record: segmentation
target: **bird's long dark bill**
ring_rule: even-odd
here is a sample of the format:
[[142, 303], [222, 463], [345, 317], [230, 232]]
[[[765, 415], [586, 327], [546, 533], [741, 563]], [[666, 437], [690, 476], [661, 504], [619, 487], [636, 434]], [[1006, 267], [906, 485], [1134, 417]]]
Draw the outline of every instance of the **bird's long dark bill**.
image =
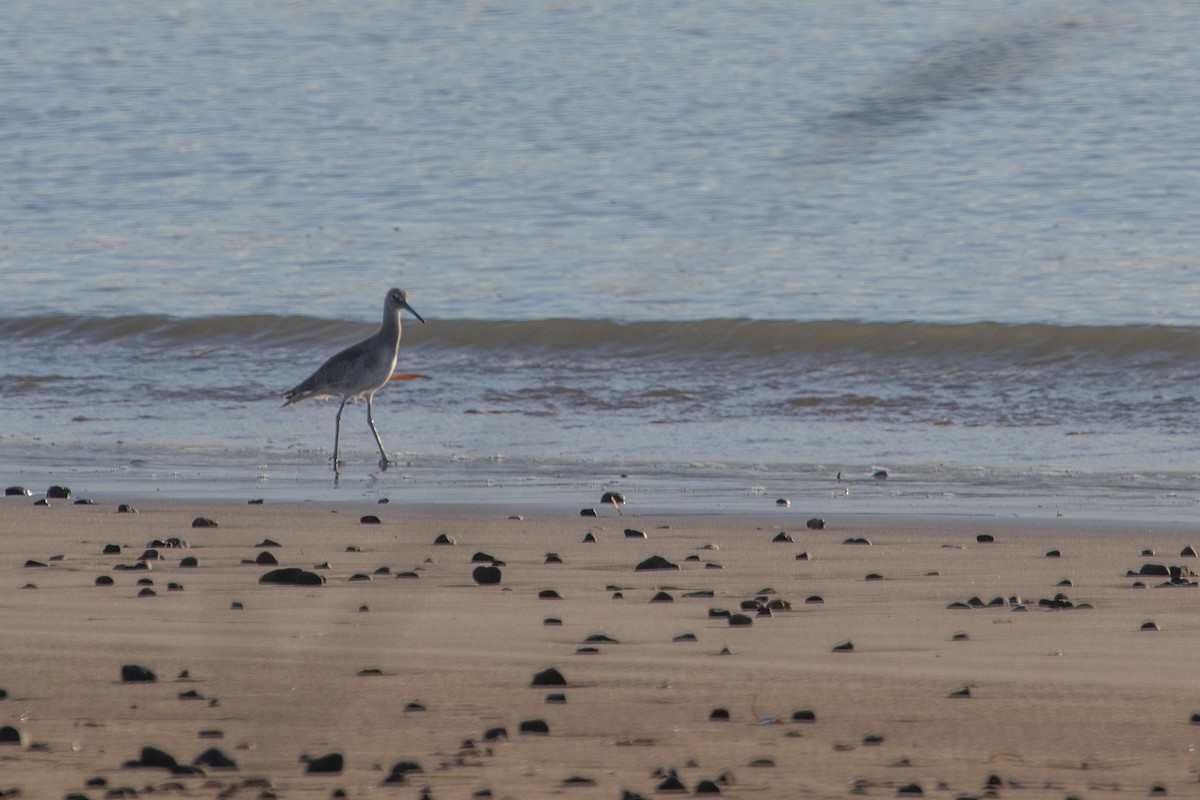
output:
[[403, 303], [401, 306], [402, 309], [405, 309], [411, 313], [415, 317], [424, 324], [425, 321], [421, 315], [417, 312], [407, 303]]

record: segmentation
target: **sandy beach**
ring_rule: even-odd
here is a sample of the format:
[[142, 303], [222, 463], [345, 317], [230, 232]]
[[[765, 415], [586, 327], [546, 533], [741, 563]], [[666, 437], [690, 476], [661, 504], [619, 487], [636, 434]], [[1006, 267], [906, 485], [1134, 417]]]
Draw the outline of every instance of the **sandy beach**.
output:
[[[1198, 560], [1180, 553], [1200, 538], [1190, 526], [1031, 521], [983, 516], [825, 515], [825, 529], [808, 529], [805, 510], [765, 508], [762, 514], [617, 512], [596, 502], [597, 518], [580, 517], [580, 507], [410, 506], [400, 503], [133, 501], [138, 513], [119, 513], [115, 497], [86, 505], [6, 496], [0, 506], [0, 607], [6, 636], [0, 675], [0, 727], [12, 728], [0, 748], [0, 791], [33, 798], [134, 796], [245, 797], [618, 798], [661, 794], [673, 774], [686, 792], [741, 797], [1093, 797], [1196, 796], [1200, 687], [1196, 674], [1200, 592], [1160, 576], [1129, 576], [1148, 564], [1196, 569]], [[271, 585], [258, 579], [281, 566], [324, 577], [323, 585]], [[311, 773], [307, 760], [340, 753], [341, 771]], [[498, 559], [500, 583], [481, 586], [472, 575]], [[156, 748], [182, 768], [126, 765], [158, 758], [142, 749]], [[122, 681], [125, 666], [145, 667], [157, 681]], [[566, 685], [530, 685], [549, 667], [561, 673]], [[679, 569], [636, 570], [655, 555]], [[218, 527], [192, 527], [203, 516]]]

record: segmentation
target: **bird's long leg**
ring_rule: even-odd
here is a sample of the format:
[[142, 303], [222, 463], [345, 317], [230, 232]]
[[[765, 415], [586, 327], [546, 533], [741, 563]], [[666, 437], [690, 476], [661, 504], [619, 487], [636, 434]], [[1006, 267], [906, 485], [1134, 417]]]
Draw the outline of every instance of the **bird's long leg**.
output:
[[390, 462], [389, 461], [373, 420], [372, 407], [372, 396], [368, 393], [367, 401], [368, 422], [378, 447], [381, 454], [380, 465], [381, 470], [386, 470]]
[[340, 432], [340, 423], [343, 410], [349, 398], [347, 397], [342, 400], [337, 413], [335, 421], [335, 446], [333, 458], [333, 468], [335, 473], [339, 472], [340, 463], [339, 458]]

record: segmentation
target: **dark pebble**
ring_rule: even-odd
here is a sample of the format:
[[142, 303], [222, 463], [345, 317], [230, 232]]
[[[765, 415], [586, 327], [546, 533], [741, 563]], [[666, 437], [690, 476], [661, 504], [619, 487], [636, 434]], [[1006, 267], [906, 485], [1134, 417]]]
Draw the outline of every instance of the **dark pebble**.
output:
[[405, 571], [397, 573], [395, 577], [398, 579], [415, 579], [419, 578], [418, 572], [412, 571]]
[[670, 775], [655, 788], [655, 791], [659, 793], [675, 793], [686, 792], [686, 787], [676, 775]]
[[168, 582], [168, 591], [183, 591], [184, 587], [180, 583], [176, 582]]
[[587, 636], [584, 641], [585, 643], [594, 644], [600, 643], [617, 644], [620, 642], [614, 638], [602, 633], [595, 633]]
[[719, 608], [708, 608], [708, 618], [728, 618], [731, 612], [727, 609]]
[[213, 519], [204, 517], [198, 517], [193, 520], [192, 525], [193, 528], [215, 528], [219, 527], [218, 523]]
[[163, 750], [153, 747], [143, 747], [138, 760], [125, 762], [124, 766], [128, 768], [159, 768], [175, 771], [179, 765], [176, 758]]
[[567, 702], [566, 695], [563, 693], [548, 693], [545, 698], [545, 702], [548, 704], [562, 704]]
[[562, 620], [558, 618], [554, 617], [548, 617], [543, 620], [543, 626], [562, 626]]
[[952, 641], [965, 641], [969, 639], [968, 633], [964, 632], [956, 632], [952, 637]]
[[715, 594], [713, 590], [698, 590], [682, 594], [683, 598], [698, 598], [702, 599], [707, 598], [713, 598]]
[[136, 509], [132, 506], [128, 504], [120, 504], [117, 509], [117, 513], [126, 513], [133, 514], [138, 513]]
[[1182, 557], [1197, 557], [1197, 551], [1193, 546], [1189, 545], [1181, 550], [1180, 555]]
[[216, 729], [205, 729], [198, 732], [198, 738], [205, 739], [223, 739], [224, 737], [223, 731]]
[[24, 567], [29, 568], [46, 568], [48, 564], [31, 559], [24, 562]]
[[646, 539], [647, 537], [646, 533], [640, 530], [629, 528], [624, 529], [624, 538]]
[[800, 553], [795, 556], [795, 560], [809, 560], [809, 554], [805, 551]]
[[584, 508], [579, 511], [581, 517], [598, 517], [596, 510], [592, 508]]
[[564, 563], [561, 557], [557, 553], [551, 552], [546, 554], [544, 561], [545, 564], [560, 564]]
[[672, 642], [697, 642], [697, 637], [692, 633], [683, 633], [673, 637]]
[[549, 726], [543, 719], [532, 719], [523, 721], [519, 724], [518, 731], [520, 734], [549, 735]]
[[507, 740], [508, 736], [506, 728], [502, 727], [494, 727], [486, 730], [483, 735], [484, 741], [493, 742], [503, 740]]
[[728, 721], [730, 718], [730, 714], [728, 710], [724, 708], [715, 708], [710, 712], [709, 719], [715, 721]]
[[264, 505], [264, 499], [260, 498], [254, 498], [247, 501], [248, 505]]
[[154, 672], [147, 668], [136, 664], [127, 664], [122, 666], [121, 671], [121, 680], [124, 682], [153, 682], [158, 679]]
[[806, 525], [809, 530], [823, 530], [826, 524], [824, 519], [815, 517], [807, 520]]
[[1152, 621], [1146, 621], [1140, 626], [1140, 630], [1145, 631], [1159, 631], [1160, 629], [1156, 623]]
[[791, 506], [790, 500], [784, 498], [780, 498], [775, 501], [776, 506], [786, 508]]
[[1061, 558], [1061, 551], [1056, 549], [1052, 549], [1054, 550], [1047, 551], [1045, 555], [1048, 558]]
[[45, 495], [46, 499], [70, 499], [72, 495], [71, 490], [67, 487], [59, 485], [53, 485], [48, 488]]
[[746, 614], [738, 613], [733, 613], [728, 618], [728, 625], [733, 626], [751, 626], [753, 623], [753, 619]]
[[296, 567], [289, 567], [269, 571], [260, 577], [258, 583], [265, 584], [309, 586], [318, 586], [325, 583], [325, 578], [315, 573], [306, 571]]
[[471, 563], [493, 563], [498, 560], [490, 554], [482, 551], [478, 551], [471, 557]]
[[181, 559], [179, 566], [182, 568], [194, 568], [198, 567], [198, 559], [193, 556], [189, 556]]
[[780, 531], [777, 535], [773, 537], [772, 542], [777, 543], [794, 543], [794, 539], [785, 531]]
[[561, 673], [555, 667], [550, 667], [535, 674], [532, 679], [531, 686], [563, 686], [568, 685], [566, 680]]
[[923, 796], [924, 793], [922, 787], [916, 783], [912, 783], [901, 786], [897, 790], [897, 795], [910, 796]]
[[345, 547], [345, 552], [356, 553], [362, 552], [361, 547], [352, 544]]
[[283, 545], [272, 539], [268, 538], [253, 546], [257, 548], [278, 548]]
[[106, 544], [102, 551], [102, 554], [107, 555], [116, 554], [120, 554], [121, 550], [120, 545], [114, 544]]
[[372, 580], [371, 576], [364, 573], [356, 573], [348, 578], [348, 581], [353, 582], [357, 582], [368, 581]]
[[853, 537], [844, 540], [842, 544], [851, 545], [870, 545], [871, 543], [869, 540], [863, 537]]
[[596, 538], [592, 532], [587, 532], [583, 538], [583, 543], [596, 543]]
[[44, 497], [34, 502], [34, 506], [39, 506], [48, 507], [50, 504], [48, 499]]
[[95, 580], [95, 585], [100, 586], [110, 586], [114, 585], [114, 581], [112, 577], [107, 575], [100, 575]]
[[678, 565], [669, 561], [663, 557], [658, 555], [654, 555], [638, 563], [635, 568], [635, 571], [662, 570], [676, 570], [680, 569]]
[[1200, 713], [1193, 713], [1189, 720], [1192, 725], [1200, 725]]
[[869, 734], [863, 737], [862, 744], [865, 746], [878, 746], [882, 744], [884, 740], [884, 736], [879, 734]]
[[852, 652], [854, 649], [854, 644], [850, 641], [846, 641], [836, 645], [832, 649], [833, 652]]
[[994, 543], [995, 539], [993, 535], [989, 534], [979, 534], [976, 538], [977, 543]]
[[872, 473], [872, 478], [878, 480], [885, 480], [889, 477], [887, 470], [878, 470]]
[[434, 542], [435, 545], [454, 545], [455, 541], [451, 537], [444, 533], [437, 536]]
[[963, 688], [951, 692], [948, 696], [951, 698], [971, 698], [971, 693], [969, 687], [964, 686]]
[[10, 486], [5, 489], [5, 496], [32, 496], [32, 491], [25, 487], [21, 486], [17, 486]]
[[883, 576], [878, 573], [868, 573], [865, 577], [865, 581], [876, 581], [883, 580]]
[[659, 591], [651, 598], [649, 602], [654, 603], [669, 603], [673, 602], [673, 597], [668, 593], [664, 591]]
[[322, 773], [320, 774], [335, 773], [339, 773], [343, 770], [344, 764], [344, 759], [341, 753], [332, 753], [319, 757], [315, 757], [302, 756], [302, 760], [306, 762], [306, 773], [311, 774]]
[[206, 699], [198, 691], [193, 689], [178, 693], [177, 699], [182, 700], [201, 700]]
[[694, 793], [698, 795], [703, 794], [720, 794], [721, 790], [714, 781], [706, 779], [698, 782], [695, 788]]
[[138, 558], [143, 561], [148, 561], [161, 560], [161, 555], [157, 549], [146, 549]]
[[555, 600], [562, 599], [561, 595], [554, 589], [545, 589], [538, 592], [538, 599], [550, 599]]
[[601, 652], [599, 648], [591, 646], [577, 648], [575, 652], [578, 655], [597, 655]]
[[386, 566], [381, 566], [376, 569], [373, 574], [378, 575], [385, 576], [391, 574], [391, 571], [389, 567], [385, 565]]
[[156, 596], [156, 592], [152, 589], [147, 587], [142, 589], [138, 592], [137, 597], [151, 597]]
[[13, 744], [21, 745], [22, 741], [20, 730], [12, 726], [6, 725], [0, 727], [0, 745]]
[[365, 525], [370, 524], [375, 524], [373, 525], [381, 524], [381, 521], [379, 517], [375, 515], [365, 515], [360, 518], [360, 523]]
[[1168, 567], [1162, 564], [1146, 563], [1140, 569], [1138, 574], [1144, 576], [1170, 576], [1170, 571]]
[[368, 677], [381, 676], [383, 673], [381, 669], [377, 668], [362, 668], [356, 674], [357, 677]]

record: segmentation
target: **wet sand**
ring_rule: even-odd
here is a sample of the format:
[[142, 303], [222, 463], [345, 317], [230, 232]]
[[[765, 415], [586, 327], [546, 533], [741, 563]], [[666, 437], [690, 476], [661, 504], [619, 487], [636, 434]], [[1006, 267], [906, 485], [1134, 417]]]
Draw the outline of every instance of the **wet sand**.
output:
[[[1160, 587], [1166, 577], [1130, 577], [1146, 563], [1200, 570], [1181, 550], [1200, 541], [1192, 527], [979, 517], [825, 516], [825, 530], [808, 530], [803, 510], [765, 509], [761, 515], [649, 514], [599, 507], [599, 518], [580, 518], [578, 509], [381, 505], [371, 502], [270, 504], [134, 500], [138, 514], [117, 513], [117, 500], [35, 507], [30, 497], [0, 499], [0, 611], [5, 633], [0, 672], [0, 727], [12, 727], [21, 741], [0, 745], [0, 791], [20, 790], [23, 797], [104, 796], [118, 788], [171, 790], [175, 796], [314, 797], [487, 797], [652, 797], [672, 770], [690, 794], [708, 780], [722, 795], [738, 797], [934, 796], [1145, 797], [1159, 787], [1174, 797], [1197, 792], [1199, 593], [1195, 586]], [[157, 767], [126, 767], [154, 746], [186, 766], [210, 747], [237, 763], [188, 775]], [[320, 587], [259, 584], [270, 565], [252, 563], [262, 553], [326, 579]], [[479, 586], [472, 577], [477, 552], [502, 560], [500, 584]], [[342, 754], [341, 772], [309, 774], [302, 757]], [[187, 547], [160, 547], [148, 570], [133, 569], [151, 540], [183, 539]], [[154, 671], [154, 682], [122, 682], [125, 664]], [[657, 554], [680, 569], [637, 572], [634, 566]], [[530, 686], [535, 675], [553, 666], [566, 686]], [[740, 606], [756, 598], [779, 601], [769, 617]], [[747, 614], [752, 624], [738, 627], [709, 609]], [[385, 784], [401, 760], [420, 766]], [[541, 720], [548, 733], [520, 733], [522, 724]], [[213, 518], [220, 527], [192, 528], [196, 517]], [[1073, 607], [1047, 607], [1058, 593]], [[661, 590], [672, 602], [649, 602]]]

